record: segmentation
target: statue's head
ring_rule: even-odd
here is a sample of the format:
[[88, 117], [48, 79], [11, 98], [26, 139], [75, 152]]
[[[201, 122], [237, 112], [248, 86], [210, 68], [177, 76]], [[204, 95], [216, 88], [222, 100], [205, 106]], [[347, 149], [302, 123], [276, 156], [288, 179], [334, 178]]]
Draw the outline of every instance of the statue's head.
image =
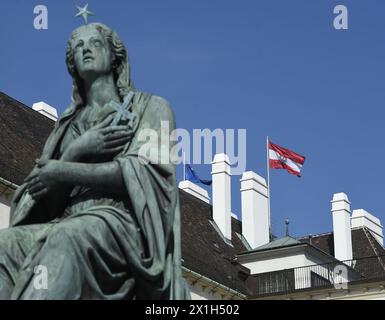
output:
[[100, 23], [92, 23], [78, 28], [73, 31], [68, 42], [66, 57], [66, 62], [68, 70], [73, 79], [73, 99], [75, 104], [79, 105], [83, 103], [85, 98], [84, 85], [85, 80], [98, 74], [106, 73], [107, 74], [112, 72], [114, 77], [118, 93], [122, 100], [132, 87], [130, 76], [130, 71], [126, 49], [116, 33], [106, 26]]

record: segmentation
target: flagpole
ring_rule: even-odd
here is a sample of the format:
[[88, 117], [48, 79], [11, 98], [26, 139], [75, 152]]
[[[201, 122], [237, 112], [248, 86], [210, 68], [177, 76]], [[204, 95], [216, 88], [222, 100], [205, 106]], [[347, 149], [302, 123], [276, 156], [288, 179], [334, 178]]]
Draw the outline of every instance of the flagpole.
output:
[[270, 167], [269, 162], [269, 138], [267, 135], [266, 142], [266, 155], [267, 173], [267, 184], [268, 202], [268, 219], [269, 231], [269, 235], [270, 241], [272, 236], [271, 225], [271, 218], [270, 199], [270, 176], [269, 172]]
[[185, 153], [183, 150], [183, 181], [187, 180], [186, 179], [185, 170]]

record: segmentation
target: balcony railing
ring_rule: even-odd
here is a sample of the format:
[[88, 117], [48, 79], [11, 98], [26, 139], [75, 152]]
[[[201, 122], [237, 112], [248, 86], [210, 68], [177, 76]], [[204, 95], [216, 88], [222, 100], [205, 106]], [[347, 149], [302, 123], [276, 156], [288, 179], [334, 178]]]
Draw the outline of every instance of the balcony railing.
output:
[[348, 283], [352, 283], [357, 281], [370, 280], [385, 280], [385, 255], [383, 256], [376, 256], [338, 262], [339, 261], [324, 264], [314, 265], [283, 270], [252, 275], [247, 279], [247, 287], [252, 291], [254, 295], [279, 294], [291, 293], [298, 290], [309, 289], [319, 289], [331, 287], [340, 288], [345, 288]]

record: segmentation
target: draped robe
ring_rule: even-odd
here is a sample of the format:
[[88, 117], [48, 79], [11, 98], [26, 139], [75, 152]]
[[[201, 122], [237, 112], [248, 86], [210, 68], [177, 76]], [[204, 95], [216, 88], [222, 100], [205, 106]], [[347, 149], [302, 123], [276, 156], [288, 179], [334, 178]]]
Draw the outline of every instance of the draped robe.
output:
[[[139, 92], [135, 92], [131, 109], [135, 118], [129, 129], [135, 134], [125, 146], [124, 150], [113, 158], [119, 165], [125, 186], [125, 196], [119, 196], [78, 186], [74, 187], [64, 210], [55, 210], [55, 203], [32, 199], [24, 183], [15, 192], [11, 208], [11, 228], [0, 232], [0, 296], [9, 289], [12, 299], [189, 299], [189, 293], [181, 274], [180, 223], [180, 213], [178, 191], [176, 184], [175, 167], [170, 161], [161, 161], [165, 155], [170, 155], [173, 143], [165, 143], [165, 136], [168, 132], [162, 132], [161, 121], [168, 122], [170, 133], [175, 127], [174, 115], [168, 103], [162, 98]], [[44, 147], [41, 159], [58, 159], [65, 146], [88, 128], [116, 111], [106, 108], [87, 123], [77, 122], [84, 109], [80, 106], [71, 105], [57, 122]], [[36, 269], [39, 265], [48, 269], [48, 288], [36, 290]], [[147, 128], [156, 133], [156, 140], [151, 143], [139, 136]], [[146, 143], [149, 162], [144, 162], [138, 157], [139, 151]]]

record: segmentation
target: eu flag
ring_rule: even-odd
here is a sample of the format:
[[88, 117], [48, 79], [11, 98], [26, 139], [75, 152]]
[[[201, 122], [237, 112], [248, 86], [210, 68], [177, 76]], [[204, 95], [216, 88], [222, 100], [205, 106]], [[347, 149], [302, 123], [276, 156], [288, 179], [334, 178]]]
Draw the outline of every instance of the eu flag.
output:
[[185, 179], [195, 183], [201, 183], [208, 186], [212, 184], [212, 180], [206, 180], [200, 179], [193, 169], [189, 164], [185, 164]]

